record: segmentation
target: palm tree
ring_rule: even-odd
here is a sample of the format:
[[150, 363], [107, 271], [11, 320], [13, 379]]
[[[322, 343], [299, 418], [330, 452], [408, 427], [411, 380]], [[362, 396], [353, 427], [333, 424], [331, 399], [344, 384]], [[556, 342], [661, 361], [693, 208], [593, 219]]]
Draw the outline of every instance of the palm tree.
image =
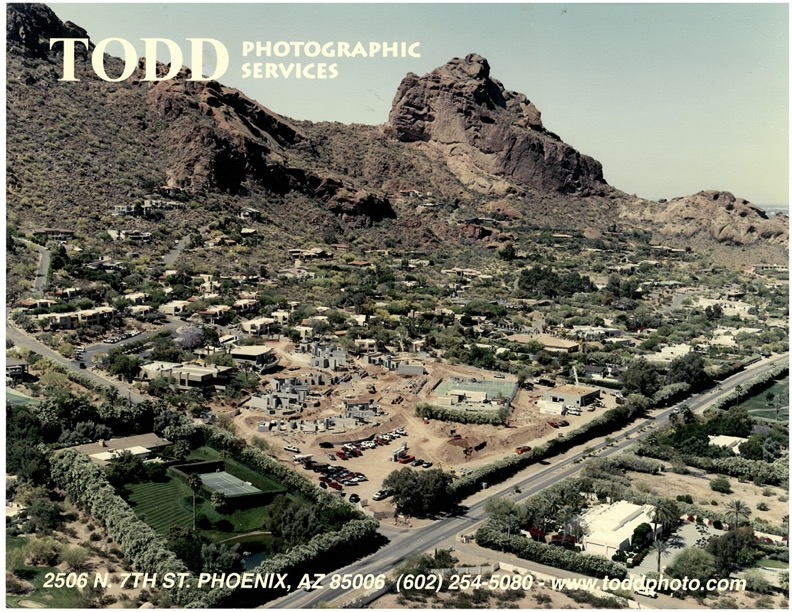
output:
[[652, 518], [654, 525], [655, 542], [658, 538], [658, 533], [657, 528], [658, 524], [664, 527], [667, 524], [677, 521], [680, 513], [676, 503], [670, 500], [660, 500], [652, 514]]
[[187, 483], [192, 491], [193, 497], [193, 524], [192, 528], [194, 532], [196, 529], [196, 495], [201, 486], [201, 481], [197, 474], [190, 474], [187, 478]]
[[739, 528], [739, 521], [740, 517], [744, 517], [747, 519], [751, 512], [751, 511], [747, 504], [741, 500], [732, 500], [727, 505], [727, 511], [725, 514], [729, 521], [734, 521], [735, 528]]
[[661, 574], [661, 560], [662, 556], [669, 556], [671, 547], [667, 540], [662, 540], [656, 539], [650, 546], [651, 551], [657, 553], [657, 570], [658, 574]]

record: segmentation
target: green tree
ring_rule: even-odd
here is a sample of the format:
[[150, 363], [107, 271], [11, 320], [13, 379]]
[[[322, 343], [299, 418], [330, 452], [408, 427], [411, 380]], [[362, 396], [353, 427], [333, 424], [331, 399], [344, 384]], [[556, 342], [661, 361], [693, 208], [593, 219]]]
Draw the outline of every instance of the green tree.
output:
[[450, 508], [453, 502], [448, 489], [451, 482], [451, 476], [439, 469], [432, 469], [419, 472], [406, 468], [391, 473], [383, 482], [383, 487], [393, 490], [393, 496], [398, 512], [415, 517], [431, 516]]
[[663, 499], [658, 501], [653, 511], [651, 516], [654, 526], [655, 540], [658, 540], [658, 525], [662, 526], [660, 532], [662, 532], [666, 525], [675, 524], [679, 519], [680, 511], [676, 503], [671, 500]]
[[123, 378], [130, 382], [135, 378], [140, 371], [141, 359], [118, 352], [117, 352], [108, 355], [107, 369], [112, 374]]
[[745, 517], [746, 521], [751, 514], [751, 510], [747, 504], [741, 500], [732, 500], [727, 503], [727, 510], [725, 514], [728, 521], [734, 523], [735, 528], [739, 528], [740, 519]]
[[28, 518], [36, 531], [42, 533], [50, 533], [61, 525], [63, 521], [61, 514], [61, 506], [45, 498], [38, 498], [28, 506], [27, 511]]
[[637, 393], [649, 397], [653, 396], [660, 388], [660, 378], [657, 368], [642, 357], [630, 363], [620, 376], [620, 381], [627, 393]]
[[686, 355], [674, 359], [670, 364], [668, 373], [666, 377], [666, 384], [681, 383], [687, 383], [694, 391], [702, 388], [710, 382], [710, 377], [706, 372], [703, 358], [699, 353], [691, 352]]
[[690, 581], [697, 579], [703, 585], [710, 579], [715, 576], [717, 570], [715, 559], [712, 554], [698, 548], [687, 548], [680, 553], [666, 569], [666, 574], [672, 578], [683, 579], [687, 578]]
[[223, 573], [239, 572], [243, 570], [243, 563], [238, 544], [231, 547], [223, 544], [211, 543], [202, 543], [200, 555], [202, 562], [202, 572]]
[[733, 569], [739, 566], [750, 566], [761, 553], [756, 549], [753, 529], [749, 526], [734, 529], [722, 535], [711, 538], [707, 544], [706, 550], [714, 556], [718, 572], [725, 576], [729, 575]]
[[196, 499], [198, 491], [201, 489], [202, 484], [200, 479], [197, 474], [190, 474], [187, 478], [187, 483], [192, 492], [193, 506], [193, 519], [192, 530], [195, 531], [196, 529]]
[[655, 539], [650, 546], [650, 552], [657, 555], [657, 573], [661, 575], [661, 561], [662, 557], [670, 555], [671, 546], [667, 540]]
[[141, 459], [127, 450], [115, 454], [110, 460], [105, 473], [107, 480], [111, 485], [118, 490], [128, 484], [133, 484], [139, 482], [146, 477], [146, 469]]

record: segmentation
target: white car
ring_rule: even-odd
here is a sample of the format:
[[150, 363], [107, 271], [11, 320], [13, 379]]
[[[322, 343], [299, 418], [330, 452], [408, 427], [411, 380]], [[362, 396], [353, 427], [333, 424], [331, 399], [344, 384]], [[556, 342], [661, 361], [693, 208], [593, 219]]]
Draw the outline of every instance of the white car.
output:
[[295, 446], [291, 445], [286, 447], [283, 449], [289, 452], [296, 453], [300, 453], [300, 449]]
[[635, 588], [634, 593], [636, 594], [651, 598], [657, 598], [657, 592], [652, 589], [648, 587], [640, 587], [636, 589]]

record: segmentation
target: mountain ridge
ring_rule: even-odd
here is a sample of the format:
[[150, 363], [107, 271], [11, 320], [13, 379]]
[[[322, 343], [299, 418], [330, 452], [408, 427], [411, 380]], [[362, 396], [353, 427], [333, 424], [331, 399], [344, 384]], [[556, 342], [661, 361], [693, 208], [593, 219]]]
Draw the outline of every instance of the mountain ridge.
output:
[[[87, 53], [78, 54], [76, 64], [81, 83], [56, 83], [56, 52], [43, 47], [50, 35], [88, 36], [78, 25], [61, 22], [46, 5], [8, 5], [9, 206], [24, 226], [34, 224], [21, 200], [54, 195], [20, 179], [31, 167], [49, 183], [70, 175], [74, 182], [61, 190], [75, 193], [70, 202], [82, 199], [94, 205], [87, 218], [101, 224], [105, 218], [94, 209], [101, 203], [136, 196], [158, 185], [181, 190], [190, 198], [206, 198], [236, 206], [254, 205], [286, 227], [292, 214], [280, 200], [303, 210], [302, 221], [314, 227], [353, 232], [376, 229], [389, 219], [387, 233], [401, 243], [457, 243], [483, 234], [464, 225], [451, 226], [430, 209], [417, 223], [413, 207], [400, 204], [399, 192], [416, 191], [474, 211], [492, 209], [501, 199], [521, 220], [540, 226], [595, 228], [618, 219], [621, 223], [654, 231], [660, 236], [703, 236], [722, 244], [789, 244], [786, 217], [769, 219], [730, 194], [717, 198], [695, 198], [705, 214], [693, 215], [683, 203], [652, 202], [628, 195], [606, 183], [600, 163], [566, 144], [541, 122], [541, 114], [525, 95], [508, 90], [490, 75], [489, 62], [477, 53], [454, 59], [422, 77], [409, 73], [398, 86], [388, 121], [384, 126], [345, 125], [299, 121], [276, 114], [238, 90], [213, 82], [188, 82], [186, 68], [174, 80], [150, 83], [141, 81], [145, 59], [125, 83], [106, 83], [91, 75]], [[87, 176], [92, 170], [72, 147], [80, 139], [89, 140], [97, 162], [105, 164], [100, 174], [116, 178], [97, 189], [68, 171], [77, 166]], [[73, 100], [75, 88], [92, 110], [71, 124], [45, 125], [33, 112], [35, 104], [63, 108], [72, 118], [80, 115]], [[61, 148], [37, 139], [36, 129], [58, 132]], [[31, 150], [42, 150], [45, 158], [39, 162], [29, 159]], [[135, 160], [135, 169], [119, 160], [126, 156]], [[729, 199], [737, 203], [730, 209], [722, 204]], [[499, 239], [499, 233], [488, 233], [486, 239]], [[103, 125], [117, 120], [116, 130]]]

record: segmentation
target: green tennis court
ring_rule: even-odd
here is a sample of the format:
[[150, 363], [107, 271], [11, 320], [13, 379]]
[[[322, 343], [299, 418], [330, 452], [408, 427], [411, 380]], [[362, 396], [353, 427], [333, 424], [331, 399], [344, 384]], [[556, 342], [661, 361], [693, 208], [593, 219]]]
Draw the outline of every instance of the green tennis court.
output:
[[452, 390], [468, 392], [485, 392], [487, 400], [491, 401], [499, 396], [503, 397], [511, 401], [517, 391], [517, 383], [513, 381], [482, 380], [445, 378], [434, 390], [434, 394], [438, 396], [445, 396]]
[[203, 484], [213, 490], [222, 493], [227, 497], [231, 497], [262, 492], [257, 488], [226, 472], [216, 472], [210, 473], [198, 474]]

